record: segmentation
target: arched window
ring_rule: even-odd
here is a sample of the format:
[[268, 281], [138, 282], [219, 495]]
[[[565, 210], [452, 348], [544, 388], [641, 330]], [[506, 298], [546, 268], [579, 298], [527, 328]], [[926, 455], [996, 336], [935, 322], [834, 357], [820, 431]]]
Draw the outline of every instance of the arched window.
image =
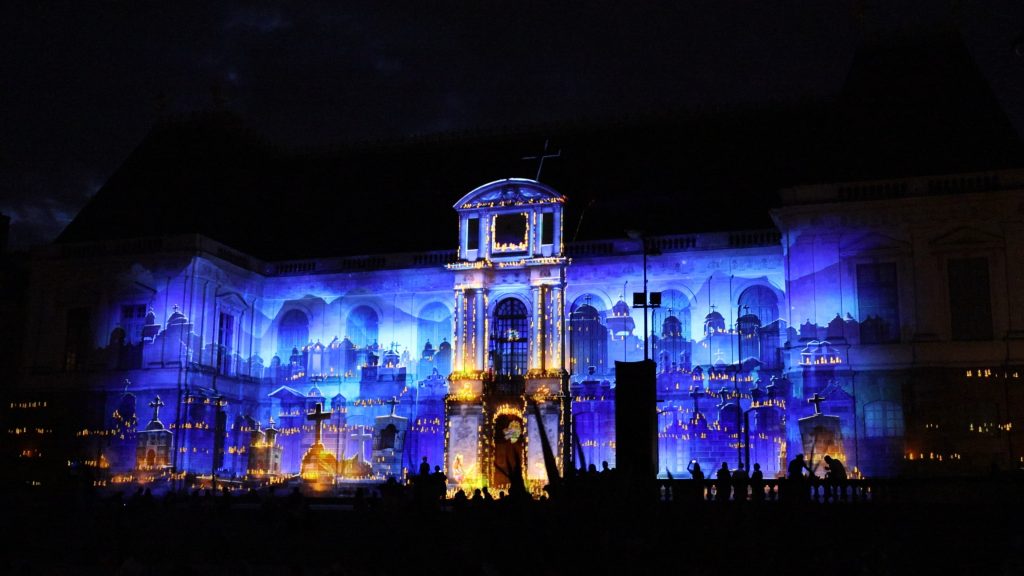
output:
[[652, 350], [652, 356], [658, 364], [658, 369], [661, 373], [677, 367], [689, 369], [691, 358], [691, 322], [690, 301], [680, 290], [671, 289], [662, 292], [662, 303], [660, 308], [654, 310], [652, 314], [654, 336]]
[[867, 437], [899, 437], [904, 435], [904, 423], [901, 405], [891, 401], [875, 401], [865, 405], [864, 409], [865, 427], [865, 433]]
[[527, 371], [528, 365], [528, 336], [529, 324], [527, 307], [519, 300], [512, 298], [506, 298], [498, 303], [494, 311], [492, 326], [491, 367], [498, 376], [524, 375]]
[[749, 314], [753, 314], [758, 317], [761, 326], [765, 326], [779, 318], [778, 305], [778, 296], [769, 288], [762, 285], [756, 285], [748, 288], [741, 293], [738, 300], [738, 309], [736, 319]]
[[309, 339], [308, 318], [305, 313], [296, 309], [287, 311], [279, 323], [278, 334], [278, 356], [286, 361], [290, 357], [293, 348], [300, 349], [308, 343]]
[[374, 344], [378, 338], [378, 330], [379, 322], [377, 313], [371, 308], [365, 305], [361, 305], [352, 310], [348, 316], [346, 323], [346, 335], [356, 346], [361, 348]]
[[661, 307], [652, 311], [652, 321], [656, 322], [654, 330], [662, 336], [664, 320], [673, 315], [678, 319], [680, 335], [684, 340], [692, 340], [691, 324], [690, 299], [679, 290], [670, 289], [662, 292], [662, 300]]
[[598, 375], [608, 373], [607, 358], [608, 336], [608, 329], [602, 321], [601, 314], [594, 304], [601, 301], [588, 294], [578, 297], [571, 308], [570, 319], [570, 371], [574, 376], [583, 377], [588, 374], [589, 368], [593, 367]]
[[396, 426], [393, 424], [389, 424], [381, 430], [375, 449], [379, 450], [394, 449], [398, 449], [397, 442], [398, 432]]
[[422, 309], [419, 315], [417, 329], [417, 350], [421, 350], [428, 340], [436, 350], [444, 339], [451, 341], [453, 337], [452, 332], [452, 321], [451, 314], [446, 306], [436, 302], [428, 305]]

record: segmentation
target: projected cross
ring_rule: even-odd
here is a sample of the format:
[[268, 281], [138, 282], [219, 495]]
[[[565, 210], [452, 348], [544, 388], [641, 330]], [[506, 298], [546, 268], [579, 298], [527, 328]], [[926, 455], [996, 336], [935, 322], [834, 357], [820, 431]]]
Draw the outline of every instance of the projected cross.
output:
[[825, 398], [821, 396], [816, 392], [812, 397], [808, 399], [808, 402], [814, 404], [815, 411], [815, 415], [821, 414], [820, 405], [825, 399]]
[[689, 395], [693, 400], [693, 410], [695, 415], [699, 413], [698, 404], [699, 398], [705, 395], [704, 391], [701, 387], [691, 386], [690, 390]]
[[718, 392], [720, 401], [719, 407], [724, 407], [727, 403], [729, 397], [730, 391], [727, 387], [723, 386]]
[[314, 444], [321, 444], [322, 432], [322, 422], [330, 418], [331, 414], [323, 411], [323, 403], [317, 403], [313, 412], [312, 412], [307, 415], [307, 419], [315, 422], [315, 439]]
[[158, 421], [158, 415], [159, 409], [165, 405], [160, 398], [158, 394], [153, 401], [148, 404], [153, 410], [153, 421]]
[[561, 150], [554, 154], [548, 154], [549, 141], [546, 138], [543, 149], [540, 155], [534, 156], [523, 157], [522, 160], [538, 160], [538, 168], [536, 174], [535, 180], [539, 182], [543, 166], [544, 160], [548, 158], [556, 158], [560, 157]]

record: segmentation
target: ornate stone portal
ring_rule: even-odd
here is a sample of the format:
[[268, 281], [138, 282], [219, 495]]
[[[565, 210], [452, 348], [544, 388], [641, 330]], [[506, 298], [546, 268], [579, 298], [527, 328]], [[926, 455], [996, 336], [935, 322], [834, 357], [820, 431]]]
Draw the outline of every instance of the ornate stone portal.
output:
[[548, 482], [550, 461], [546, 464], [542, 444], [542, 429], [560, 469], [564, 442], [562, 432], [568, 419], [565, 361], [565, 276], [568, 259], [563, 256], [562, 211], [565, 197], [542, 183], [522, 179], [505, 179], [481, 186], [460, 199], [455, 206], [460, 218], [459, 260], [447, 267], [455, 272], [455, 347], [450, 392], [446, 400], [446, 463], [451, 481], [466, 486], [508, 487], [519, 474], [536, 490]]

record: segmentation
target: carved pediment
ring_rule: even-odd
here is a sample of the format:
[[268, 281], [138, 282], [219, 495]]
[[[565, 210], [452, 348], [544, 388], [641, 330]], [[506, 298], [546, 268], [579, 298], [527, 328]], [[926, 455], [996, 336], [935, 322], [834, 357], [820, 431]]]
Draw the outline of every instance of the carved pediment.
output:
[[840, 246], [841, 253], [845, 256], [849, 256], [884, 253], [895, 253], [909, 250], [909, 245], [907, 242], [882, 234], [875, 232], [870, 232], [859, 236], [844, 238]]
[[237, 312], [247, 310], [249, 306], [238, 292], [228, 292], [224, 293], [218, 294], [219, 303], [221, 307], [233, 310]]
[[996, 248], [1004, 246], [1003, 236], [973, 227], [959, 227], [931, 239], [929, 243], [934, 250], [940, 251], [967, 248]]

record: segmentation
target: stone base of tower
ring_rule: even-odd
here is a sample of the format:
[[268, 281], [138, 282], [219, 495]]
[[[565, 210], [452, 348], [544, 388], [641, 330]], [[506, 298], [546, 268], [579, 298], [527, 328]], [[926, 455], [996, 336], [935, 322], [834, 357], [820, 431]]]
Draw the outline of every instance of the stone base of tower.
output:
[[560, 377], [509, 377], [492, 380], [454, 380], [446, 405], [446, 467], [449, 480], [460, 488], [470, 490], [482, 486], [503, 490], [525, 487], [539, 493], [549, 481], [548, 464], [545, 459], [544, 441], [547, 441], [555, 466], [561, 474], [562, 431], [565, 420]]

